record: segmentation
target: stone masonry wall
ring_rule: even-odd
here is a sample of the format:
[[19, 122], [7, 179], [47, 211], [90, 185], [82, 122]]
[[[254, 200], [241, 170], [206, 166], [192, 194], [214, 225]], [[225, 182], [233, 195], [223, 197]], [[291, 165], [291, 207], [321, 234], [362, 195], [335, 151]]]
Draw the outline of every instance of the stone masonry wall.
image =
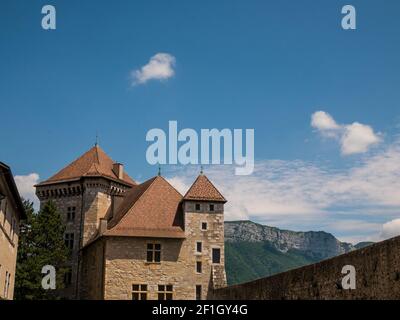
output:
[[[400, 299], [400, 236], [331, 259], [266, 278], [261, 279], [246, 283], [215, 290], [213, 295], [214, 299], [272, 300], [289, 299]], [[342, 280], [344, 276], [341, 272], [344, 265], [351, 265], [355, 267], [356, 273], [356, 290], [346, 290], [342, 288]]]
[[84, 200], [84, 225], [82, 243], [83, 247], [96, 233], [98, 229], [101, 218], [104, 218], [110, 208], [111, 204], [112, 198], [108, 193], [99, 186], [95, 184], [94, 185], [88, 184], [85, 191]]
[[[105, 293], [104, 298], [114, 300], [128, 300], [132, 299], [132, 284], [146, 284], [148, 287], [148, 299], [151, 300], [157, 299], [157, 291], [158, 285], [173, 285], [174, 295], [174, 299], [194, 299], [195, 295], [195, 285], [194, 268], [189, 261], [188, 257], [189, 253], [189, 248], [185, 245], [184, 240], [176, 239], [152, 239], [125, 237], [111, 238], [107, 238], [106, 252]], [[146, 251], [148, 242], [161, 243], [161, 263], [150, 263], [146, 262]]]
[[[202, 212], [185, 212], [185, 232], [187, 236], [187, 245], [191, 248], [192, 252], [190, 263], [194, 271], [196, 267], [196, 261], [202, 261], [203, 274], [201, 276], [196, 275], [197, 284], [202, 285], [202, 297], [206, 298], [209, 296], [211, 288], [209, 288], [210, 280], [212, 277], [212, 248], [219, 248], [221, 251], [221, 260], [219, 269], [224, 271], [217, 274], [220, 276], [212, 278], [220, 283], [219, 286], [226, 286], [226, 278], [224, 270], [224, 217], [222, 212], [218, 213], [209, 213], [203, 209]], [[196, 241], [202, 241], [202, 254], [196, 253]], [[201, 230], [201, 222], [207, 222], [207, 230]], [[214, 268], [214, 276], [217, 269], [218, 268]], [[187, 207], [192, 208], [189, 206], [186, 202]], [[202, 206], [206, 206], [205, 202]]]
[[101, 239], [87, 246], [83, 252], [82, 261], [82, 274], [80, 286], [80, 290], [79, 299], [85, 299], [98, 300], [103, 299], [104, 285], [104, 255], [106, 242], [105, 239]]

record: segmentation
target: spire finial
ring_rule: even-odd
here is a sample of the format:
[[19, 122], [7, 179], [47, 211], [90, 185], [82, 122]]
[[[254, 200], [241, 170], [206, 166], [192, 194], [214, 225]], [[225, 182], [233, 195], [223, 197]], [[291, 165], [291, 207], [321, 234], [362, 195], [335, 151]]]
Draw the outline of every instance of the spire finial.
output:
[[161, 176], [161, 166], [159, 163], [158, 170], [158, 176]]
[[98, 138], [98, 133], [96, 130], [96, 135], [95, 146], [98, 146], [99, 136]]
[[200, 170], [201, 168], [200, 172], [200, 175], [203, 175], [203, 166], [202, 164]]

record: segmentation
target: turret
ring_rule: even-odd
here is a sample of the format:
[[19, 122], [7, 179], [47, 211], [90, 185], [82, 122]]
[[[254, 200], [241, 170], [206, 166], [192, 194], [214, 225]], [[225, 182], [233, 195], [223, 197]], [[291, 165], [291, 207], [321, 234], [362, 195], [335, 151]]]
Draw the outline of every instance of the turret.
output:
[[210, 295], [210, 290], [205, 291], [204, 288], [208, 288], [208, 282], [211, 280], [212, 289], [226, 286], [226, 278], [224, 264], [224, 205], [227, 201], [219, 191], [202, 172], [197, 178], [186, 194], [183, 199], [183, 207], [185, 224], [185, 233], [190, 244], [189, 248], [193, 251], [193, 264], [197, 274], [202, 276], [198, 278], [196, 291], [197, 296], [197, 288], [202, 289], [201, 296]]

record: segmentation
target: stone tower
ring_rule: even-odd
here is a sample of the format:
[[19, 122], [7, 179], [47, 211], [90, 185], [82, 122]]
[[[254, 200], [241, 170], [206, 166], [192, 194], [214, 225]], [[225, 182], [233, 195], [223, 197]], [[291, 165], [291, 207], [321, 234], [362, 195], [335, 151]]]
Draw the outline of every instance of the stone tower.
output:
[[124, 171], [122, 164], [114, 162], [97, 144], [66, 167], [48, 179], [36, 185], [36, 194], [39, 198], [41, 207], [49, 200], [54, 201], [66, 225], [65, 240], [66, 245], [72, 250], [68, 264], [69, 271], [66, 275], [64, 280], [66, 288], [59, 293], [63, 297], [77, 300], [79, 289], [81, 260], [80, 249], [95, 236], [99, 227], [100, 219], [107, 217], [123, 197], [125, 192], [137, 184]]
[[[210, 298], [211, 290], [226, 286], [226, 278], [224, 262], [224, 205], [227, 201], [217, 189], [205, 175], [201, 173], [187, 192], [183, 199], [184, 223], [185, 232], [187, 236], [187, 241], [193, 242], [188, 247], [195, 248], [194, 265], [198, 263], [202, 265], [204, 275], [201, 279], [202, 283], [199, 283], [198, 288], [204, 291], [195, 293]], [[208, 288], [210, 283], [212, 288]]]

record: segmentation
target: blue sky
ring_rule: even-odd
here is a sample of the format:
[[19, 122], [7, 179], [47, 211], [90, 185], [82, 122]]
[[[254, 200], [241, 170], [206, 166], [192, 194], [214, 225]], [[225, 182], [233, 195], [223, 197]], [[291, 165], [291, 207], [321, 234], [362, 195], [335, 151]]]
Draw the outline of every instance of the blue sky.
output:
[[[23, 176], [35, 173], [44, 180], [92, 146], [98, 131], [102, 148], [116, 160], [123, 162], [131, 176], [141, 181], [155, 174], [158, 169], [146, 163], [145, 154], [148, 144], [144, 137], [151, 128], [167, 128], [169, 120], [177, 120], [179, 128], [255, 128], [255, 155], [261, 169], [270, 161], [278, 160], [295, 173], [302, 172], [296, 165], [300, 162], [305, 166], [354, 179], [353, 170], [371, 163], [378, 156], [385, 157], [398, 140], [400, 117], [400, 59], [399, 1], [349, 1], [357, 9], [357, 30], [345, 31], [341, 28], [341, 9], [348, 1], [153, 1], [50, 1], [57, 9], [57, 30], [46, 31], [41, 28], [41, 9], [48, 1], [2, 0], [0, 15], [0, 78], [1, 142], [0, 159], [12, 166], [14, 174]], [[249, 207], [247, 216], [236, 216], [296, 229], [325, 229], [344, 239], [375, 238], [380, 225], [394, 220], [400, 207], [397, 202], [389, 204], [370, 197], [367, 211], [378, 211], [367, 215], [364, 206], [352, 208], [341, 200], [320, 210], [337, 224], [327, 225], [306, 212], [293, 218], [271, 219], [270, 209], [253, 216]], [[381, 141], [366, 151], [343, 156], [340, 139], [328, 137], [321, 128], [310, 126], [312, 114], [320, 109], [342, 126], [358, 122], [369, 126]], [[160, 52], [169, 54], [175, 58], [174, 75], [161, 81], [152, 80], [132, 87], [131, 72], [145, 66], [151, 57]], [[336, 227], [347, 219], [352, 226], [367, 223], [364, 231]], [[165, 168], [173, 178], [187, 169], [175, 173], [176, 168]], [[264, 172], [258, 175], [261, 182], [268, 180]], [[259, 205], [269, 206], [269, 201]]]

